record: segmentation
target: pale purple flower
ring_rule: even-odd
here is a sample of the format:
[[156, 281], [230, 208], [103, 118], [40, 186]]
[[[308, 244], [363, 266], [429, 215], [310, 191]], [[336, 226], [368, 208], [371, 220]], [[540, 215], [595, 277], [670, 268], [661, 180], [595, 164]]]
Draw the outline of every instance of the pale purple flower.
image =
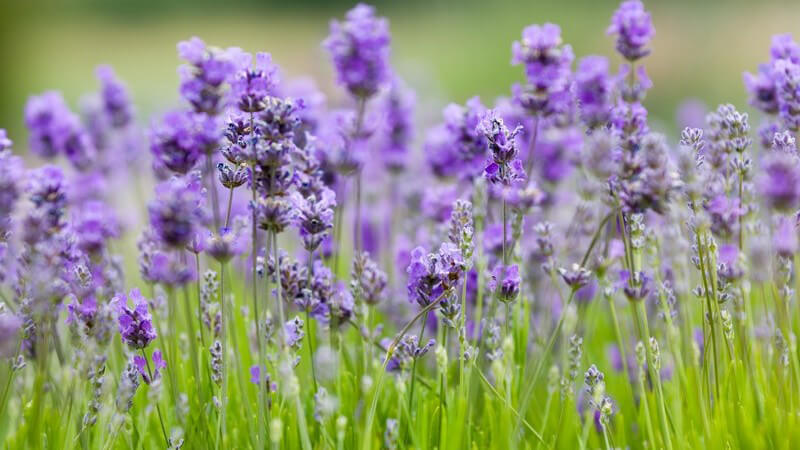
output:
[[9, 357], [13, 356], [20, 341], [20, 330], [23, 324], [22, 319], [15, 315], [7, 312], [0, 314], [0, 357]]
[[611, 23], [607, 30], [608, 35], [617, 35], [616, 49], [623, 57], [630, 61], [635, 61], [650, 54], [648, 46], [655, 33], [650, 14], [644, 8], [643, 3], [639, 0], [627, 0], [622, 3], [612, 16]]
[[322, 240], [333, 227], [334, 209], [336, 205], [336, 194], [330, 189], [324, 186], [319, 194], [312, 194], [308, 198], [304, 198], [299, 192], [295, 192], [289, 197], [295, 210], [294, 221], [299, 230], [305, 247], [307, 251], [312, 252], [317, 249]]
[[166, 362], [163, 358], [162, 354], [160, 350], [155, 350], [152, 355], [152, 360], [153, 364], [152, 371], [152, 376], [150, 372], [151, 368], [148, 367], [148, 363], [144, 356], [138, 355], [139, 354], [133, 356], [133, 362], [145, 383], [150, 384], [160, 378], [161, 373], [166, 367]]
[[367, 98], [376, 93], [380, 87], [390, 80], [391, 72], [389, 59], [390, 55], [390, 39], [388, 20], [375, 16], [375, 9], [371, 6], [361, 3], [348, 11], [344, 22], [332, 21], [330, 25], [330, 34], [322, 44], [330, 54], [337, 74], [337, 81], [356, 97]]
[[504, 303], [508, 303], [514, 301], [519, 294], [521, 279], [519, 273], [519, 268], [516, 264], [508, 266], [504, 266], [501, 264], [497, 264], [491, 274], [487, 286], [490, 291], [494, 293], [497, 299]]
[[206, 114], [180, 110], [176, 110], [167, 113], [159, 120], [153, 122], [149, 133], [150, 149], [154, 158], [154, 164], [158, 167], [162, 166], [179, 174], [184, 174], [194, 169], [201, 157], [209, 154], [216, 150], [222, 135], [219, 121], [215, 118]]
[[131, 289], [129, 296], [134, 305], [132, 309], [128, 304], [128, 297], [123, 293], [117, 294], [111, 302], [116, 306], [118, 315], [119, 332], [124, 343], [130, 347], [137, 350], [147, 347], [157, 336], [157, 335], [152, 323], [152, 318], [148, 308], [148, 303], [147, 299], [143, 297], [138, 289]]
[[129, 124], [133, 118], [134, 112], [127, 86], [120, 81], [113, 70], [110, 65], [101, 65], [96, 68], [95, 73], [101, 85], [100, 94], [102, 109], [110, 124], [116, 128], [121, 128]]
[[208, 218], [205, 209], [205, 190], [198, 172], [193, 172], [183, 176], [176, 176], [159, 184], [156, 188], [156, 198], [148, 204], [148, 210], [150, 217], [150, 225], [158, 237], [168, 246], [182, 248], [191, 240], [198, 227], [204, 224]]
[[270, 53], [256, 53], [255, 64], [251, 64], [252, 56], [248, 54], [240, 61], [241, 66], [231, 81], [231, 90], [230, 95], [233, 103], [241, 112], [252, 113], [262, 111], [266, 108], [265, 100], [273, 93], [278, 81], [278, 67], [273, 63]]
[[380, 143], [381, 155], [385, 166], [392, 172], [399, 172], [405, 168], [413, 137], [413, 117], [416, 98], [414, 91], [407, 87], [399, 78], [395, 77], [387, 94], [380, 105], [381, 111], [384, 117], [384, 128]]
[[219, 113], [223, 105], [225, 82], [229, 81], [238, 67], [244, 63], [245, 55], [240, 49], [234, 47], [224, 50], [208, 46], [198, 37], [193, 37], [189, 40], [179, 42], [177, 48], [179, 56], [189, 63], [180, 66], [178, 71], [181, 79], [180, 86], [180, 95], [190, 103], [195, 111], [215, 115]]
[[284, 325], [284, 335], [285, 344], [290, 347], [298, 347], [305, 334], [303, 329], [304, 327], [304, 321], [297, 316], [289, 320]]
[[512, 65], [524, 64], [527, 81], [525, 85], [514, 85], [512, 91], [515, 101], [530, 113], [535, 114], [542, 113], [546, 115], [563, 112], [572, 97], [569, 93], [571, 68], [574, 56], [571, 46], [562, 44], [560, 26], [553, 24], [547, 23], [543, 25], [530, 25], [523, 30], [521, 41], [515, 41], [512, 45]]
[[609, 120], [612, 107], [612, 94], [613, 84], [609, 76], [609, 69], [608, 58], [593, 55], [582, 58], [575, 74], [575, 93], [579, 108], [581, 119], [589, 129], [605, 125]]

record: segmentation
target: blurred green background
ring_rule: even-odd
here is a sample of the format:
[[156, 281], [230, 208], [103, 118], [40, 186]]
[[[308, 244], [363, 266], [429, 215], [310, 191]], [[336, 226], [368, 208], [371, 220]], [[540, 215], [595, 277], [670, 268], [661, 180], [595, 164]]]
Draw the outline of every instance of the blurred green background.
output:
[[[330, 64], [320, 46], [331, 17], [341, 17], [354, 2], [312, 0], [274, 1], [150, 0], [20, 1], [0, 0], [0, 127], [8, 128], [12, 138], [22, 143], [26, 137], [21, 115], [27, 96], [49, 89], [61, 89], [73, 107], [81, 94], [97, 88], [93, 70], [98, 63], [110, 63], [131, 88], [141, 118], [177, 103], [176, 43], [195, 34], [217, 46], [239, 46], [249, 51], [270, 51], [287, 77], [308, 73], [328, 92], [334, 92]], [[510, 46], [525, 25], [548, 21], [561, 24], [564, 40], [572, 45], [578, 58], [593, 52], [611, 56], [616, 66], [620, 59], [613, 53], [613, 39], [604, 33], [618, 2], [602, 0], [552, 1], [477, 1], [408, 0], [376, 3], [380, 13], [391, 20], [393, 59], [398, 72], [419, 90], [422, 104], [437, 106], [449, 100], [461, 102], [478, 93], [488, 104], [497, 95], [508, 95], [510, 85], [523, 76], [520, 67], [510, 67]], [[712, 106], [727, 100], [741, 107], [746, 103], [741, 74], [767, 59], [771, 34], [792, 32], [800, 38], [800, 1], [687, 1], [644, 2], [652, 13], [657, 31], [651, 56], [644, 60], [655, 86], [646, 102], [652, 117], [665, 130], [674, 124], [675, 109], [685, 98], [696, 98]], [[437, 109], [425, 115], [439, 115]]]

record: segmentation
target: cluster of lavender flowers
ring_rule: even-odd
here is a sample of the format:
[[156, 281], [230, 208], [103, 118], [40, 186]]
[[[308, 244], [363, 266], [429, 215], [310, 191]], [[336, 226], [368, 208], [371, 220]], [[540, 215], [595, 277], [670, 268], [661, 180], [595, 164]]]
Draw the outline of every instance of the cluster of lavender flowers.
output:
[[[656, 29], [640, 0], [627, 0], [614, 13], [607, 31], [624, 61], [614, 75], [608, 58], [594, 54], [577, 59], [556, 24], [529, 25], [511, 46], [511, 65], [523, 67], [523, 79], [487, 108], [478, 97], [444, 107], [441, 122], [417, 131], [415, 94], [393, 70], [389, 22], [363, 3], [332, 24], [323, 46], [330, 55], [337, 83], [348, 94], [333, 106], [308, 78], [284, 80], [270, 54], [210, 46], [197, 37], [178, 43], [181, 105], [140, 128], [127, 88], [107, 65], [97, 68], [100, 90], [81, 101], [82, 111], [76, 114], [57, 91], [31, 97], [24, 111], [30, 150], [48, 164], [28, 171], [3, 129], [0, 139], [0, 356], [44, 364], [53, 351], [62, 363], [73, 353], [91, 373], [87, 383], [95, 392], [84, 424], [91, 427], [101, 415], [106, 361], [121, 351], [125, 368], [118, 375], [116, 413], [129, 414], [141, 381], [149, 386], [167, 445], [179, 443], [166, 429], [158, 399], [163, 378], [177, 407], [170, 415], [186, 427], [189, 414], [178, 405], [182, 394], [218, 413], [219, 433], [226, 429], [230, 380], [245, 377], [244, 360], [258, 395], [258, 424], [262, 428], [273, 407], [272, 397], [298, 395], [298, 367], [310, 367], [316, 420], [323, 425], [340, 407], [324, 385], [327, 354], [344, 352], [340, 341], [352, 327], [363, 342], [364, 368], [378, 366], [398, 379], [412, 405], [417, 372], [425, 369], [425, 355], [434, 347], [443, 385], [449, 376], [448, 355], [455, 354], [461, 383], [468, 368], [490, 366], [494, 386], [507, 388], [520, 363], [513, 359], [531, 349], [538, 358], [519, 372], [531, 376], [520, 402], [524, 412], [551, 351], [565, 351], [565, 359], [553, 358], [549, 396], [559, 382], [565, 400], [573, 393], [582, 361], [585, 305], [603, 296], [614, 314], [617, 298], [633, 306], [635, 336], [616, 336], [621, 371], [638, 364], [637, 390], [652, 389], [665, 425], [661, 339], [677, 352], [675, 337], [685, 330], [674, 322], [692, 318], [676, 312], [689, 295], [701, 299], [703, 328], [713, 341], [702, 343], [705, 369], [716, 378], [725, 367], [716, 349], [724, 335], [731, 353], [744, 345], [733, 342], [753, 324], [746, 312], [751, 284], [774, 278], [785, 305], [792, 299], [798, 250], [797, 212], [800, 207], [800, 160], [796, 140], [800, 125], [800, 47], [788, 34], [774, 37], [769, 62], [744, 78], [751, 105], [763, 113], [758, 152], [751, 137], [750, 117], [728, 103], [708, 114], [705, 128], [684, 128], [677, 144], [650, 129], [645, 101], [652, 84], [643, 65]], [[604, 374], [593, 364], [585, 374], [582, 407], [603, 435], [611, 430], [616, 406], [605, 390]], [[118, 216], [116, 191], [149, 175], [156, 181], [144, 220]], [[128, 286], [136, 276], [125, 276], [121, 257], [111, 251], [129, 233], [138, 232], [138, 276], [150, 299]], [[791, 324], [778, 323], [773, 333], [788, 367]], [[399, 438], [396, 420], [388, 419], [384, 436], [393, 447]], [[64, 353], [58, 332], [66, 326], [74, 351]], [[194, 372], [190, 382], [176, 379], [178, 366]], [[555, 343], [574, 333], [566, 350]], [[165, 352], [149, 348], [157, 338]], [[150, 167], [141, 161], [149, 146]], [[372, 377], [359, 381], [371, 390]]]

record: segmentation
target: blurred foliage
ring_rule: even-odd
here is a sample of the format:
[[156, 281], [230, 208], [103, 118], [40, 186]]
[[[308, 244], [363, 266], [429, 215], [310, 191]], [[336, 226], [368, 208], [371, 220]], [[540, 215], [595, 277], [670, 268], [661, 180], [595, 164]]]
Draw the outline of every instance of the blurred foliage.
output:
[[[0, 76], [0, 123], [18, 141], [26, 139], [21, 115], [27, 96], [49, 89], [61, 89], [73, 106], [82, 93], [95, 89], [94, 66], [109, 62], [130, 85], [142, 118], [177, 102], [176, 42], [195, 34], [218, 46], [238, 45], [249, 51], [270, 51], [288, 76], [310, 73], [325, 90], [335, 93], [327, 58], [318, 43], [325, 37], [331, 17], [341, 17], [353, 2], [314, 0], [293, 1], [137, 0], [124, 1], [92, 0], [33, 2], [0, 0], [0, 60], [4, 61]], [[525, 25], [550, 21], [561, 25], [565, 41], [572, 44], [578, 58], [594, 52], [610, 56], [615, 65], [620, 61], [613, 51], [613, 40], [604, 33], [617, 2], [609, 0], [535, 1], [376, 1], [380, 13], [391, 19], [394, 61], [398, 72], [420, 91], [420, 97], [427, 107], [425, 117], [438, 117], [438, 109], [445, 101], [462, 101], [473, 95], [481, 95], [487, 104], [498, 95], [509, 95], [511, 84], [522, 78], [521, 68], [510, 66], [510, 46]], [[743, 107], [746, 101], [740, 75], [767, 58], [771, 34], [800, 31], [800, 2], [767, 1], [756, 4], [745, 1], [696, 2], [690, 0], [647, 2], [657, 28], [653, 54], [644, 61], [655, 86], [646, 102], [656, 128], [673, 128], [675, 108], [686, 98], [697, 98], [711, 106], [724, 101]]]

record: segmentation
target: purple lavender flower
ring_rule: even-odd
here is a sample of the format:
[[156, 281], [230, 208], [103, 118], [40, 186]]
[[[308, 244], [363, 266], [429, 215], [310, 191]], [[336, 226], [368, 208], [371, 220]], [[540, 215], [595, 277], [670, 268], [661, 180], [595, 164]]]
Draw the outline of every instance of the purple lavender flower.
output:
[[423, 189], [420, 207], [423, 216], [438, 223], [443, 223], [449, 219], [452, 212], [453, 204], [460, 196], [460, 190], [457, 185], [450, 184], [446, 185], [434, 185]]
[[240, 111], [248, 113], [263, 111], [266, 107], [265, 101], [273, 92], [278, 82], [278, 68], [273, 63], [270, 53], [257, 53], [255, 59], [255, 65], [251, 66], [252, 55], [247, 54], [242, 58], [241, 67], [231, 82], [231, 99]]
[[355, 299], [345, 284], [340, 282], [333, 287], [333, 292], [330, 298], [329, 304], [330, 316], [334, 319], [336, 324], [344, 324], [352, 317], [355, 311]]
[[620, 273], [619, 284], [622, 285], [623, 292], [629, 301], [642, 301], [650, 295], [652, 287], [652, 278], [643, 271], [634, 272], [632, 276], [628, 270], [621, 270]]
[[735, 197], [731, 198], [720, 194], [709, 200], [704, 206], [710, 217], [711, 221], [711, 229], [716, 235], [728, 238], [737, 233], [739, 226], [739, 218], [746, 213], [746, 209], [740, 203], [739, 199]]
[[648, 133], [647, 117], [648, 111], [639, 103], [631, 103], [619, 101], [611, 113], [611, 119], [612, 131], [616, 138], [620, 140], [620, 144], [625, 150], [636, 149], [640, 144], [642, 138]]
[[643, 3], [639, 0], [627, 0], [621, 4], [612, 17], [611, 24], [607, 30], [608, 35], [617, 34], [616, 49], [623, 57], [630, 61], [635, 61], [650, 54], [648, 46], [655, 32], [650, 15], [644, 8]]
[[794, 212], [800, 203], [800, 168], [797, 155], [773, 148], [764, 158], [763, 171], [757, 182], [758, 191], [765, 200], [768, 206], [779, 211]]
[[542, 113], [548, 115], [563, 110], [565, 102], [569, 102], [570, 72], [574, 56], [571, 46], [567, 45], [562, 46], [561, 31], [558, 25], [547, 23], [543, 25], [530, 25], [523, 30], [521, 41], [515, 41], [512, 45], [512, 65], [524, 64], [527, 82], [524, 86], [515, 85], [512, 90], [515, 101], [531, 114]]
[[183, 176], [176, 176], [156, 186], [156, 199], [147, 206], [150, 217], [150, 225], [160, 239], [168, 246], [181, 248], [188, 244], [199, 226], [205, 222], [207, 215], [204, 209], [205, 197], [205, 192], [198, 172], [193, 172]]
[[290, 197], [296, 212], [294, 218], [295, 223], [299, 230], [306, 250], [313, 253], [333, 226], [334, 209], [336, 205], [336, 197], [334, 191], [324, 186], [319, 194], [312, 194], [308, 198], [304, 198], [299, 192], [294, 192]]
[[12, 214], [16, 203], [22, 193], [23, 188], [22, 179], [25, 174], [24, 163], [21, 158], [12, 154], [10, 149], [12, 144], [4, 129], [0, 129], [0, 236], [4, 235], [10, 226]]
[[782, 59], [788, 60], [796, 64], [800, 63], [800, 45], [797, 44], [790, 33], [774, 35], [771, 42], [770, 53], [772, 62]]
[[238, 165], [233, 168], [226, 164], [222, 163], [218, 163], [217, 168], [219, 172], [219, 180], [222, 185], [228, 189], [232, 189], [240, 186], [247, 182], [249, 175], [248, 169], [243, 165]]
[[120, 128], [126, 126], [132, 121], [134, 113], [129, 93], [127, 88], [116, 76], [111, 66], [105, 65], [97, 66], [95, 73], [101, 85], [100, 96], [103, 110], [111, 125], [116, 128]]
[[60, 228], [63, 224], [62, 221], [67, 201], [66, 193], [67, 189], [66, 182], [62, 170], [56, 166], [48, 165], [32, 171], [29, 176], [28, 192], [31, 200], [39, 211], [43, 214], [44, 223], [47, 228], [51, 230]]
[[784, 125], [788, 130], [797, 131], [800, 127], [800, 64], [787, 59], [779, 59], [773, 65], [775, 83], [778, 102], [778, 114]]
[[388, 283], [388, 277], [369, 256], [369, 253], [363, 252], [354, 257], [351, 273], [350, 289], [354, 297], [359, 299], [370, 305], [378, 304], [382, 300], [384, 292]]
[[139, 254], [139, 266], [142, 279], [150, 283], [159, 283], [170, 286], [182, 285], [195, 280], [197, 275], [191, 266], [187, 264], [173, 248], [167, 247], [156, 232], [151, 229], [146, 229], [137, 243]]
[[458, 247], [454, 243], [447, 242], [442, 244], [438, 253], [427, 253], [423, 247], [416, 247], [411, 254], [411, 261], [407, 269], [408, 277], [407, 287], [410, 301], [416, 301], [420, 306], [424, 307], [435, 301], [448, 291], [455, 288], [464, 272], [466, 267]]
[[775, 230], [773, 241], [776, 252], [781, 256], [785, 258], [791, 258], [798, 250], [798, 236], [795, 221], [785, 217], [781, 217]]
[[259, 198], [256, 204], [250, 206], [255, 208], [257, 222], [260, 228], [269, 232], [280, 233], [284, 231], [286, 227], [290, 225], [294, 217], [295, 211], [291, 203], [286, 197], [278, 196], [270, 196], [265, 198]]
[[154, 157], [156, 166], [162, 166], [179, 174], [185, 174], [194, 169], [201, 156], [209, 154], [217, 148], [221, 135], [221, 128], [217, 120], [213, 116], [187, 111], [177, 110], [166, 113], [161, 120], [153, 123], [149, 135], [150, 149]]
[[508, 186], [526, 177], [520, 160], [515, 138], [522, 128], [519, 126], [510, 132], [502, 120], [494, 111], [490, 111], [475, 129], [486, 137], [491, 158], [484, 171], [487, 179], [492, 183], [498, 183]]
[[157, 336], [152, 324], [152, 318], [148, 309], [148, 303], [147, 299], [143, 297], [138, 289], [131, 289], [129, 296], [134, 304], [134, 308], [128, 307], [128, 297], [123, 293], [117, 294], [112, 300], [112, 304], [116, 305], [118, 316], [119, 330], [122, 340], [130, 347], [137, 350], [147, 347]]
[[63, 118], [71, 113], [60, 93], [53, 91], [49, 91], [40, 95], [29, 97], [25, 107], [25, 123], [30, 133], [29, 147], [34, 153], [45, 158], [55, 157], [60, 151], [57, 141], [62, 139], [58, 136], [59, 124]]
[[285, 344], [290, 347], [299, 347], [302, 340], [305, 334], [303, 330], [304, 324], [303, 320], [296, 316], [292, 319], [288, 320], [284, 325], [284, 334]]
[[166, 368], [166, 362], [163, 358], [162, 354], [160, 350], [155, 350], [152, 355], [153, 368], [152, 377], [151, 375], [149, 366], [145, 356], [137, 355], [133, 355], [133, 362], [145, 383], [150, 384], [160, 378], [161, 371]]
[[385, 166], [389, 171], [394, 173], [402, 171], [406, 166], [410, 147], [413, 136], [413, 115], [416, 99], [414, 91], [408, 88], [399, 78], [395, 77], [392, 82], [391, 87], [381, 104], [381, 111], [384, 116], [384, 130], [380, 145], [382, 158]]
[[391, 72], [389, 59], [390, 55], [390, 38], [388, 20], [375, 16], [375, 8], [361, 3], [347, 12], [345, 22], [332, 21], [330, 25], [330, 34], [322, 44], [330, 54], [337, 74], [337, 81], [356, 97], [367, 98], [376, 93], [381, 86], [390, 80]]
[[591, 129], [605, 125], [609, 120], [612, 107], [611, 101], [613, 85], [609, 76], [609, 67], [607, 58], [593, 55], [582, 59], [575, 74], [575, 93], [579, 106], [581, 119], [587, 127]]
[[217, 233], [209, 233], [205, 243], [204, 250], [215, 260], [223, 263], [228, 261], [235, 256], [242, 254], [246, 249], [249, 244], [245, 230], [245, 226], [246, 222], [236, 221], [233, 227], [224, 227]]
[[469, 179], [478, 175], [481, 171], [486, 158], [487, 141], [479, 126], [487, 111], [480, 101], [480, 97], [473, 97], [467, 101], [465, 105], [450, 104], [443, 110], [444, 120], [444, 128], [437, 133], [442, 133], [442, 144], [451, 148], [448, 152], [454, 152], [443, 161], [445, 165], [456, 163], [453, 165], [455, 173]]
[[106, 203], [98, 200], [90, 200], [80, 205], [77, 211], [72, 217], [72, 228], [78, 240], [78, 244], [82, 250], [90, 254], [97, 254], [104, 248], [106, 243], [109, 239], [119, 237], [120, 233], [120, 227], [115, 213]]
[[773, 114], [777, 113], [779, 109], [778, 100], [774, 79], [773, 68], [769, 65], [763, 64], [758, 66], [758, 71], [755, 75], [748, 72], [743, 74], [745, 87], [749, 94], [749, 104], [767, 114]]
[[14, 355], [16, 347], [19, 342], [19, 334], [23, 321], [17, 316], [8, 312], [0, 314], [0, 357], [8, 358]]
[[198, 37], [193, 37], [189, 40], [179, 42], [177, 46], [179, 56], [190, 64], [179, 66], [180, 81], [180, 95], [189, 102], [195, 111], [215, 115], [221, 110], [224, 93], [224, 83], [230, 80], [239, 65], [243, 64], [244, 52], [237, 48], [230, 48], [226, 50], [209, 47]]
[[577, 290], [588, 284], [592, 276], [592, 272], [582, 267], [575, 262], [570, 269], [564, 268], [559, 268], [558, 271], [565, 283], [574, 290]]
[[504, 303], [509, 303], [515, 300], [519, 294], [521, 279], [519, 273], [519, 267], [516, 265], [504, 266], [501, 264], [497, 264], [491, 274], [487, 286], [490, 291], [494, 293], [497, 299]]
[[419, 345], [417, 336], [413, 335], [405, 335], [400, 341], [389, 358], [386, 368], [387, 372], [400, 372], [411, 368], [413, 361], [425, 355], [435, 344], [435, 340], [431, 339], [423, 346]]

